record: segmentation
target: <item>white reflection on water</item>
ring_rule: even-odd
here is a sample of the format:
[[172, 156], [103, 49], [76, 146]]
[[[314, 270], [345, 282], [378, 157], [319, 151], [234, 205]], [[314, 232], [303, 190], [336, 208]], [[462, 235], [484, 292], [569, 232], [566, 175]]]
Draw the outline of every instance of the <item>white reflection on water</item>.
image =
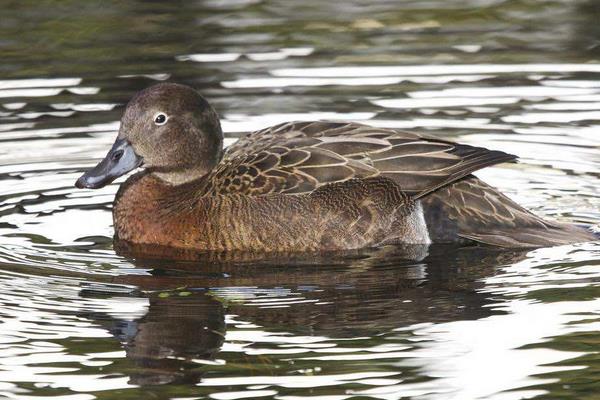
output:
[[600, 64], [553, 64], [495, 64], [491, 65], [481, 64], [437, 65], [393, 66], [368, 66], [352, 67], [348, 66], [316, 68], [285, 68], [272, 70], [271, 74], [280, 77], [360, 77], [387, 76], [467, 74], [497, 74], [530, 72], [541, 73], [595, 72], [600, 72]]
[[521, 98], [551, 97], [558, 96], [568, 96], [592, 94], [599, 93], [600, 89], [586, 88], [556, 87], [532, 86], [511, 86], [507, 87], [477, 87], [451, 88], [439, 90], [417, 91], [407, 92], [408, 96], [415, 98], [423, 98], [427, 99], [434, 98], [457, 97], [480, 98], [491, 98], [513, 97], [517, 96]]
[[561, 111], [565, 111], [570, 110], [574, 111], [589, 110], [600, 110], [600, 102], [592, 102], [575, 101], [571, 102], [557, 102], [549, 104], [535, 104], [527, 105], [523, 108], [528, 109], [538, 110]]
[[207, 62], [230, 62], [234, 61], [242, 55], [238, 53], [218, 53], [212, 54], [194, 54], [177, 56], [176, 59], [178, 61], [184, 61]]
[[253, 61], [271, 61], [282, 60], [291, 57], [302, 57], [310, 55], [315, 49], [308, 47], [300, 47], [298, 48], [281, 48], [276, 51], [270, 52], [258, 52], [242, 54], [243, 53], [205, 53], [181, 55], [176, 57], [176, 61], [188, 61], [206, 63], [232, 62], [244, 55], [249, 59]]
[[83, 79], [79, 78], [46, 78], [44, 79], [24, 79], [4, 80], [0, 80], [0, 89], [30, 88], [58, 87], [75, 86], [79, 85]]
[[53, 88], [49, 89], [39, 88], [41, 89], [34, 88], [36, 89], [14, 89], [0, 90], [0, 98], [8, 98], [31, 97], [38, 97], [55, 96], [63, 92], [63, 88], [55, 89]]
[[272, 114], [256, 115], [234, 114], [226, 114], [224, 119], [221, 122], [223, 130], [227, 132], [244, 132], [262, 129], [280, 123], [292, 121], [340, 120], [351, 121], [366, 121], [374, 117], [376, 113], [366, 112], [340, 113], [331, 112], [317, 112], [313, 113], [292, 113]]
[[352, 86], [390, 85], [397, 84], [404, 82], [421, 83], [433, 83], [466, 82], [473, 82], [492, 77], [491, 75], [448, 75], [446, 76], [435, 76], [427, 77], [423, 76], [405, 77], [326, 77], [319, 78], [301, 77], [277, 78], [270, 77], [266, 78], [242, 79], [234, 81], [226, 81], [220, 83], [224, 88], [278, 88], [292, 86], [324, 86], [329, 85]]
[[561, 122], [564, 123], [587, 120], [600, 120], [600, 111], [589, 111], [585, 112], [568, 112], [562, 113], [558, 112], [540, 113], [530, 113], [519, 115], [507, 116], [502, 118], [505, 122], [513, 123], [538, 124], [542, 122], [551, 123], [557, 123]]
[[[381, 378], [399, 375], [393, 372], [362, 372], [364, 373], [334, 374], [324, 376], [320, 375], [300, 376], [252, 376], [252, 383], [255, 385], [275, 385], [287, 388], [315, 388], [321, 386], [329, 386], [352, 382], [357, 383], [364, 379]], [[249, 383], [247, 377], [242, 377], [238, 378], [208, 378], [197, 385], [201, 386], [219, 386], [244, 385]], [[397, 380], [390, 380], [390, 382], [397, 382]]]
[[[97, 324], [79, 316], [87, 311], [103, 312], [125, 320], [136, 320], [147, 312], [148, 303], [146, 299], [116, 296], [109, 299], [84, 299], [79, 294], [81, 281], [74, 279], [70, 282], [64, 278], [44, 277], [36, 277], [3, 271], [0, 277], [2, 288], [0, 292], [0, 323], [2, 327], [0, 334], [0, 381], [19, 383], [39, 383], [51, 388], [67, 388], [76, 392], [98, 391], [130, 387], [127, 376], [116, 376], [112, 374], [82, 373], [82, 368], [78, 365], [95, 364], [108, 365], [116, 359], [125, 357], [125, 352], [105, 354], [101, 353], [73, 354], [65, 347], [56, 343], [63, 340], [108, 339], [113, 336]], [[1, 392], [3, 388], [0, 386], [0, 394], [12, 398], [27, 398], [17, 396], [18, 390], [14, 393]]]
[[521, 99], [517, 97], [504, 97], [488, 99], [460, 97], [444, 97], [442, 98], [434, 98], [414, 99], [410, 98], [373, 100], [371, 102], [376, 105], [383, 107], [408, 109], [415, 108], [433, 108], [450, 107], [473, 106], [490, 105], [513, 104], [518, 102]]
[[562, 79], [560, 80], [544, 80], [540, 81], [540, 84], [549, 86], [566, 87], [592, 88], [600, 88], [600, 81], [584, 80], [578, 80]]
[[101, 103], [85, 104], [63, 103], [56, 103], [49, 105], [53, 108], [60, 110], [69, 110], [86, 112], [103, 111], [108, 111], [114, 109], [119, 104], [113, 103]]

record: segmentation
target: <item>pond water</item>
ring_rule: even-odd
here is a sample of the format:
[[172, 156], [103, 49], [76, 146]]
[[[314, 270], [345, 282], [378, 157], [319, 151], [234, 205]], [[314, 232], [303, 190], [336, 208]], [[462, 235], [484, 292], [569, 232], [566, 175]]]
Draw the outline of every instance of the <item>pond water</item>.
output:
[[600, 223], [600, 3], [596, 1], [520, 0], [291, 2], [282, 0], [132, 1], [30, 1], [10, 2], [0, 17], [0, 397], [12, 399], [243, 399], [443, 399], [598, 398], [600, 361], [600, 243], [590, 243], [520, 252], [478, 248], [386, 248], [330, 257], [271, 257], [265, 260], [231, 260], [200, 256], [187, 262], [117, 255], [113, 249], [111, 204], [120, 181], [96, 192], [72, 187], [81, 172], [96, 163], [113, 141], [125, 102], [138, 90], [163, 79], [188, 84], [200, 90], [219, 111], [230, 143], [241, 133], [289, 120], [342, 119], [416, 131], [517, 154], [522, 161], [488, 169], [477, 174], [535, 212], [555, 219], [595, 225]]

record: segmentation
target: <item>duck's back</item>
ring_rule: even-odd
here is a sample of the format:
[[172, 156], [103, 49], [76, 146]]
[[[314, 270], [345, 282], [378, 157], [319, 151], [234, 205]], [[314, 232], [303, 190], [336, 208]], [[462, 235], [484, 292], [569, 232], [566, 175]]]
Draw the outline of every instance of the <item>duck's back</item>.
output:
[[361, 179], [380, 176], [388, 178], [397, 183], [404, 192], [416, 199], [458, 180], [481, 168], [500, 163], [515, 160], [516, 156], [499, 151], [455, 143], [409, 132], [373, 127], [357, 123], [316, 121], [318, 122], [290, 122], [248, 134], [226, 149], [224, 157], [207, 179], [211, 183], [207, 188], [210, 193], [241, 193], [249, 195], [258, 195], [271, 193], [297, 194], [310, 192], [324, 185], [356, 178]]
[[455, 143], [409, 132], [374, 127], [353, 123], [320, 121], [287, 123], [249, 134], [228, 148], [223, 159], [209, 178], [210, 184], [207, 189], [211, 194], [238, 193], [253, 196], [271, 193], [292, 194], [307, 193], [335, 182], [376, 177], [385, 177], [396, 183], [403, 192], [422, 205], [431, 239], [438, 242], [454, 242], [468, 240], [504, 247], [539, 247], [594, 240], [596, 236], [587, 230], [568, 224], [547, 221], [533, 214], [470, 174], [484, 167], [515, 160], [516, 156], [499, 151]]

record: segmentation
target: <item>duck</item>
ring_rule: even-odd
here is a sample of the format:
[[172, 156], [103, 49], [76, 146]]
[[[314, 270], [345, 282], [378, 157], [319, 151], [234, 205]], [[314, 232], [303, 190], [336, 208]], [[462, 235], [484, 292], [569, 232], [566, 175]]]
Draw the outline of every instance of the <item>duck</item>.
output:
[[76, 180], [76, 188], [98, 189], [137, 169], [118, 189], [113, 205], [115, 239], [135, 244], [207, 251], [295, 252], [336, 251], [395, 245], [428, 245], [434, 243], [474, 244], [510, 248], [546, 247], [596, 240], [595, 234], [586, 228], [573, 224], [548, 220], [533, 214], [472, 174], [483, 168], [516, 160], [516, 156], [500, 151], [458, 143], [427, 135], [351, 122], [325, 121], [288, 122], [242, 135], [235, 143], [225, 148], [218, 114], [201, 94], [189, 86], [173, 83], [158, 83], [135, 94], [125, 107], [116, 140], [104, 159]]

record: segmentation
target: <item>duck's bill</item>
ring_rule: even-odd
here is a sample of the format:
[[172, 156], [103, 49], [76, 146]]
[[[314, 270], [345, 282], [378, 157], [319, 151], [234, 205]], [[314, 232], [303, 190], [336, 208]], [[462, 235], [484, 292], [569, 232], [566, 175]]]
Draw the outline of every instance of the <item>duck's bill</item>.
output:
[[76, 181], [75, 186], [78, 188], [84, 188], [95, 189], [103, 187], [119, 177], [129, 172], [142, 165], [143, 159], [135, 153], [130, 143], [123, 139], [117, 139], [108, 153], [102, 161], [94, 167], [86, 172]]

